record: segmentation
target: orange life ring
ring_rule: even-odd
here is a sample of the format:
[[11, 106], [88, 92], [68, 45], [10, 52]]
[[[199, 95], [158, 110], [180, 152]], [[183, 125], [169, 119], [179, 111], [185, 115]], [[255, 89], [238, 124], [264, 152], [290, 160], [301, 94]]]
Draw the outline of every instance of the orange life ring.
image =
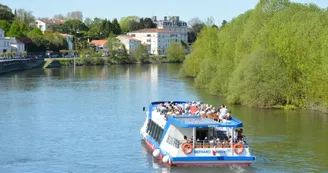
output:
[[192, 153], [193, 149], [191, 144], [187, 143], [186, 143], [182, 145], [182, 150], [184, 153], [188, 155], [188, 154]]
[[[240, 154], [244, 152], [244, 147], [242, 143], [239, 143], [235, 144], [233, 148], [234, 148], [234, 153], [239, 155]], [[237, 152], [237, 148], [242, 149], [238, 151]]]

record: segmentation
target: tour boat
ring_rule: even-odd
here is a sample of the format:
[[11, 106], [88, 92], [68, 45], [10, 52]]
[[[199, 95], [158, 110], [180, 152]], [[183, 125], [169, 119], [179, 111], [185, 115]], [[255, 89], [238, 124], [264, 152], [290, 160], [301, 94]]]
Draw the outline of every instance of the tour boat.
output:
[[[140, 131], [141, 134], [146, 144], [151, 150], [154, 157], [161, 159], [163, 163], [175, 166], [226, 166], [231, 165], [248, 166], [255, 161], [255, 157], [251, 155], [249, 147], [243, 135], [241, 140], [239, 131], [237, 136], [237, 131], [241, 129], [243, 125], [243, 122], [234, 117], [227, 119], [219, 119], [209, 111], [205, 116], [203, 112], [199, 111], [200, 107], [209, 106], [200, 102], [178, 101], [169, 101], [171, 102], [162, 101], [158, 102], [153, 102], [149, 105], [149, 109], [146, 114], [146, 119]], [[178, 107], [179, 112], [174, 112], [173, 107]], [[168, 107], [163, 105], [169, 105]]]

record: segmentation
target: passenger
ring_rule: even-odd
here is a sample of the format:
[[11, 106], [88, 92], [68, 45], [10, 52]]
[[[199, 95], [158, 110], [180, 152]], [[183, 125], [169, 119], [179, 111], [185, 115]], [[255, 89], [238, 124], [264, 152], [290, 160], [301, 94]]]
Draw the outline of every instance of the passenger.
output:
[[220, 112], [220, 117], [218, 118], [223, 119], [224, 119], [226, 114], [227, 114], [228, 111], [225, 105], [223, 105], [225, 104], [221, 105]]
[[191, 136], [189, 143], [193, 143], [193, 136]]
[[237, 140], [239, 140], [237, 141], [243, 140], [244, 136], [243, 134], [242, 136], [243, 131], [242, 127], [238, 132]]
[[237, 142], [238, 140], [238, 135], [239, 131], [240, 130], [236, 129], [234, 135], [234, 142]]
[[180, 144], [183, 144], [188, 142], [187, 137], [188, 136], [184, 136], [184, 139], [180, 141]]
[[225, 115], [225, 119], [230, 120], [232, 119], [231, 115], [231, 111], [230, 111]]

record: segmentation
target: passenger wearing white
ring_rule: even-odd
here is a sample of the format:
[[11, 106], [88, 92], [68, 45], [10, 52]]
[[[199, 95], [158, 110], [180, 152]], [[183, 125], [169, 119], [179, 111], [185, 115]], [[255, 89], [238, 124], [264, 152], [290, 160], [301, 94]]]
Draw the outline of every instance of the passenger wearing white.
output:
[[220, 111], [220, 117], [218, 118], [223, 119], [224, 119], [226, 114], [228, 113], [228, 110], [226, 106], [224, 105], [222, 105]]

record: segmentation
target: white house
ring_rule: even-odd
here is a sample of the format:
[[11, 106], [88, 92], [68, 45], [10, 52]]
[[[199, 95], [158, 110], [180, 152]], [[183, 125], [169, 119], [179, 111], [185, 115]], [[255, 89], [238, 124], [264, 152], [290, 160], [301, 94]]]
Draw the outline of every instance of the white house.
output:
[[23, 43], [19, 40], [15, 38], [9, 38], [11, 47], [11, 51], [14, 52], [21, 53], [25, 51], [25, 44]]
[[96, 51], [103, 50], [105, 47], [108, 41], [109, 40], [93, 40], [88, 44], [91, 44], [95, 46], [96, 47]]
[[11, 52], [10, 40], [5, 38], [5, 33], [0, 27], [0, 53], [9, 52]]
[[117, 37], [125, 47], [127, 49], [128, 53], [132, 53], [130, 52], [136, 48], [141, 45], [141, 40], [139, 40], [135, 38], [128, 36], [121, 35]]
[[62, 24], [66, 22], [66, 20], [49, 19], [48, 19], [37, 19], [35, 23], [38, 28], [43, 32], [49, 28], [49, 26], [54, 25]]
[[166, 29], [150, 28], [146, 28], [148, 29], [143, 29], [131, 32], [127, 34], [127, 35], [135, 38], [142, 41], [141, 42], [141, 43], [150, 44], [150, 53], [152, 54], [159, 55], [163, 55], [167, 54], [167, 49], [170, 43], [174, 41], [175, 42], [182, 42], [180, 41], [184, 39], [184, 37], [183, 33], [170, 30]]
[[157, 28], [162, 29], [166, 29], [177, 32], [181, 33], [182, 40], [186, 43], [188, 42], [188, 26], [186, 22], [179, 20], [179, 16], [168, 16], [170, 17], [164, 16], [164, 20], [157, 20], [157, 18], [155, 15], [152, 19], [155, 24], [157, 24]]
[[59, 34], [65, 38], [68, 44], [68, 50], [73, 50], [73, 36], [68, 34]]

